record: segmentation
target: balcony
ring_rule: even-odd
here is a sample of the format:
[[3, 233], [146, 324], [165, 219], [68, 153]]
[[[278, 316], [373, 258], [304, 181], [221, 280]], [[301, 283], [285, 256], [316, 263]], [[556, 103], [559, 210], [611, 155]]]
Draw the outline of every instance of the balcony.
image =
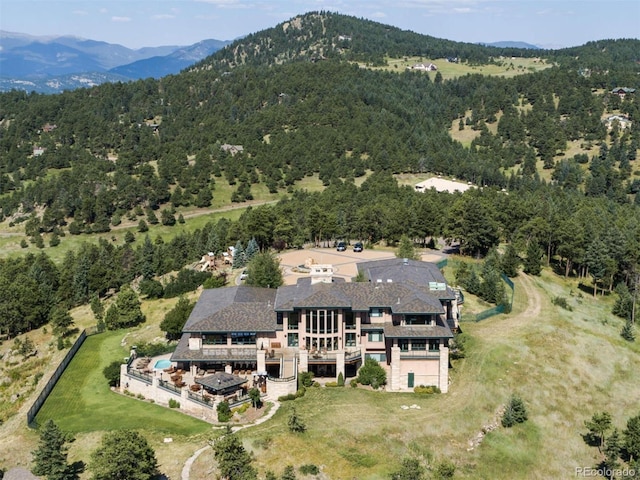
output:
[[400, 358], [414, 358], [412, 359], [421, 358], [439, 358], [440, 354], [440, 350], [406, 350], [400, 352]]

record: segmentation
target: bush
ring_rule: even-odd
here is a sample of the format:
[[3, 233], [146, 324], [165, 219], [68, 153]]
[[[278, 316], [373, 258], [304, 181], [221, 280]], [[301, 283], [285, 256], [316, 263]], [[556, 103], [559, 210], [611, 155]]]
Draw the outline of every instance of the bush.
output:
[[338, 376], [337, 383], [338, 386], [343, 387], [345, 382], [344, 381], [344, 376], [342, 372], [340, 372]]
[[512, 395], [509, 402], [506, 407], [501, 423], [505, 428], [509, 428], [513, 426], [518, 423], [522, 423], [526, 421], [528, 417], [525, 406], [521, 398], [516, 395]]
[[359, 370], [357, 379], [358, 383], [365, 385], [371, 385], [375, 390], [386, 383], [386, 372], [377, 361], [371, 358], [366, 358], [364, 364]]
[[137, 345], [136, 350], [138, 357], [153, 357], [167, 353], [171, 353], [175, 350], [176, 346], [175, 344], [159, 343], [152, 343], [142, 342]]
[[355, 380], [355, 378], [350, 381], [350, 386], [353, 388], [357, 388], [358, 383], [356, 378]]
[[118, 361], [114, 361], [103, 369], [103, 374], [108, 382], [109, 386], [116, 387], [120, 385], [120, 368], [122, 364]]
[[181, 269], [178, 273], [176, 278], [173, 278], [166, 286], [164, 290], [164, 298], [172, 298], [197, 289], [201, 285], [212, 275], [207, 272], [200, 272], [189, 269]]
[[180, 408], [180, 403], [174, 399], [170, 399], [168, 403], [170, 409], [171, 408]]
[[569, 305], [566, 298], [557, 296], [559, 297], [553, 297], [552, 302], [553, 304], [562, 308], [568, 311], [573, 311], [573, 306]]
[[319, 468], [316, 465], [312, 464], [306, 464], [299, 467], [299, 471], [304, 475], [318, 475], [320, 472]]
[[218, 404], [217, 409], [217, 413], [218, 421], [221, 422], [227, 422], [231, 419], [232, 415], [229, 405], [228, 401], [223, 401]]
[[338, 387], [338, 382], [326, 382], [325, 385], [325, 387]]
[[161, 298], [164, 293], [164, 289], [161, 283], [156, 280], [152, 279], [148, 279], [144, 278], [140, 283], [139, 288], [141, 294], [146, 296], [146, 298], [151, 299]]
[[437, 394], [441, 393], [441, 390], [436, 386], [427, 386], [422, 385], [414, 387], [414, 393], [419, 394]]
[[220, 288], [225, 286], [227, 281], [226, 273], [221, 273], [214, 276], [211, 276], [204, 282], [203, 287], [206, 289]]
[[313, 380], [314, 376], [313, 372], [302, 372], [299, 374], [298, 381], [298, 386], [309, 387], [315, 382]]

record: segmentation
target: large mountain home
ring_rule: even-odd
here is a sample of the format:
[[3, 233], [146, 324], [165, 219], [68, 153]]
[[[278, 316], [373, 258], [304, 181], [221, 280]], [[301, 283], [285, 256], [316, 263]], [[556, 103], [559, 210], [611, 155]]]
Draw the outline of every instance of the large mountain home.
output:
[[345, 378], [356, 377], [358, 369], [368, 357], [375, 359], [387, 370], [387, 391], [410, 391], [418, 385], [435, 385], [445, 392], [448, 388], [449, 351], [448, 342], [458, 325], [459, 312], [455, 294], [435, 264], [399, 258], [359, 263], [358, 268], [367, 282], [346, 282], [331, 275], [331, 265], [315, 265], [310, 277], [300, 279], [297, 284], [272, 289], [238, 286], [203, 291], [183, 329], [182, 337], [171, 359], [180, 369], [213, 372], [250, 372], [254, 377], [267, 378], [272, 382], [295, 378], [298, 371], [312, 371], [315, 376], [336, 379], [341, 372]]

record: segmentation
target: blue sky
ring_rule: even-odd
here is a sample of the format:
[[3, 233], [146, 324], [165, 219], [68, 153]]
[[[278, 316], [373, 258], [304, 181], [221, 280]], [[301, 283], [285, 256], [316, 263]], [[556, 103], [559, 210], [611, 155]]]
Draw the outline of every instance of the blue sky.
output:
[[130, 48], [164, 45], [189, 45], [204, 39], [229, 40], [273, 26], [298, 14], [316, 10], [326, 10], [365, 18], [432, 36], [465, 42], [522, 41], [550, 48], [580, 45], [588, 41], [606, 38], [640, 38], [640, 0], [351, 0], [46, 0], [0, 0], [0, 30], [36, 35], [71, 35], [123, 45]]

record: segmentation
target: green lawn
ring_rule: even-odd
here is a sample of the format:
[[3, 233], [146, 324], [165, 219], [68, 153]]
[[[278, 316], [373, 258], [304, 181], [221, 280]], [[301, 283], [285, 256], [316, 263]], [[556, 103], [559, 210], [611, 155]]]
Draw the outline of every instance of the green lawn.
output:
[[139, 429], [151, 432], [180, 435], [192, 435], [210, 431], [210, 425], [194, 418], [163, 407], [120, 395], [111, 391], [102, 373], [103, 368], [113, 361], [120, 360], [127, 355], [127, 351], [120, 346], [124, 331], [115, 331], [88, 337], [66, 370], [36, 418], [38, 423], [42, 424], [49, 419], [53, 419], [62, 430], [74, 433], [84, 432], [107, 431], [118, 429]]

